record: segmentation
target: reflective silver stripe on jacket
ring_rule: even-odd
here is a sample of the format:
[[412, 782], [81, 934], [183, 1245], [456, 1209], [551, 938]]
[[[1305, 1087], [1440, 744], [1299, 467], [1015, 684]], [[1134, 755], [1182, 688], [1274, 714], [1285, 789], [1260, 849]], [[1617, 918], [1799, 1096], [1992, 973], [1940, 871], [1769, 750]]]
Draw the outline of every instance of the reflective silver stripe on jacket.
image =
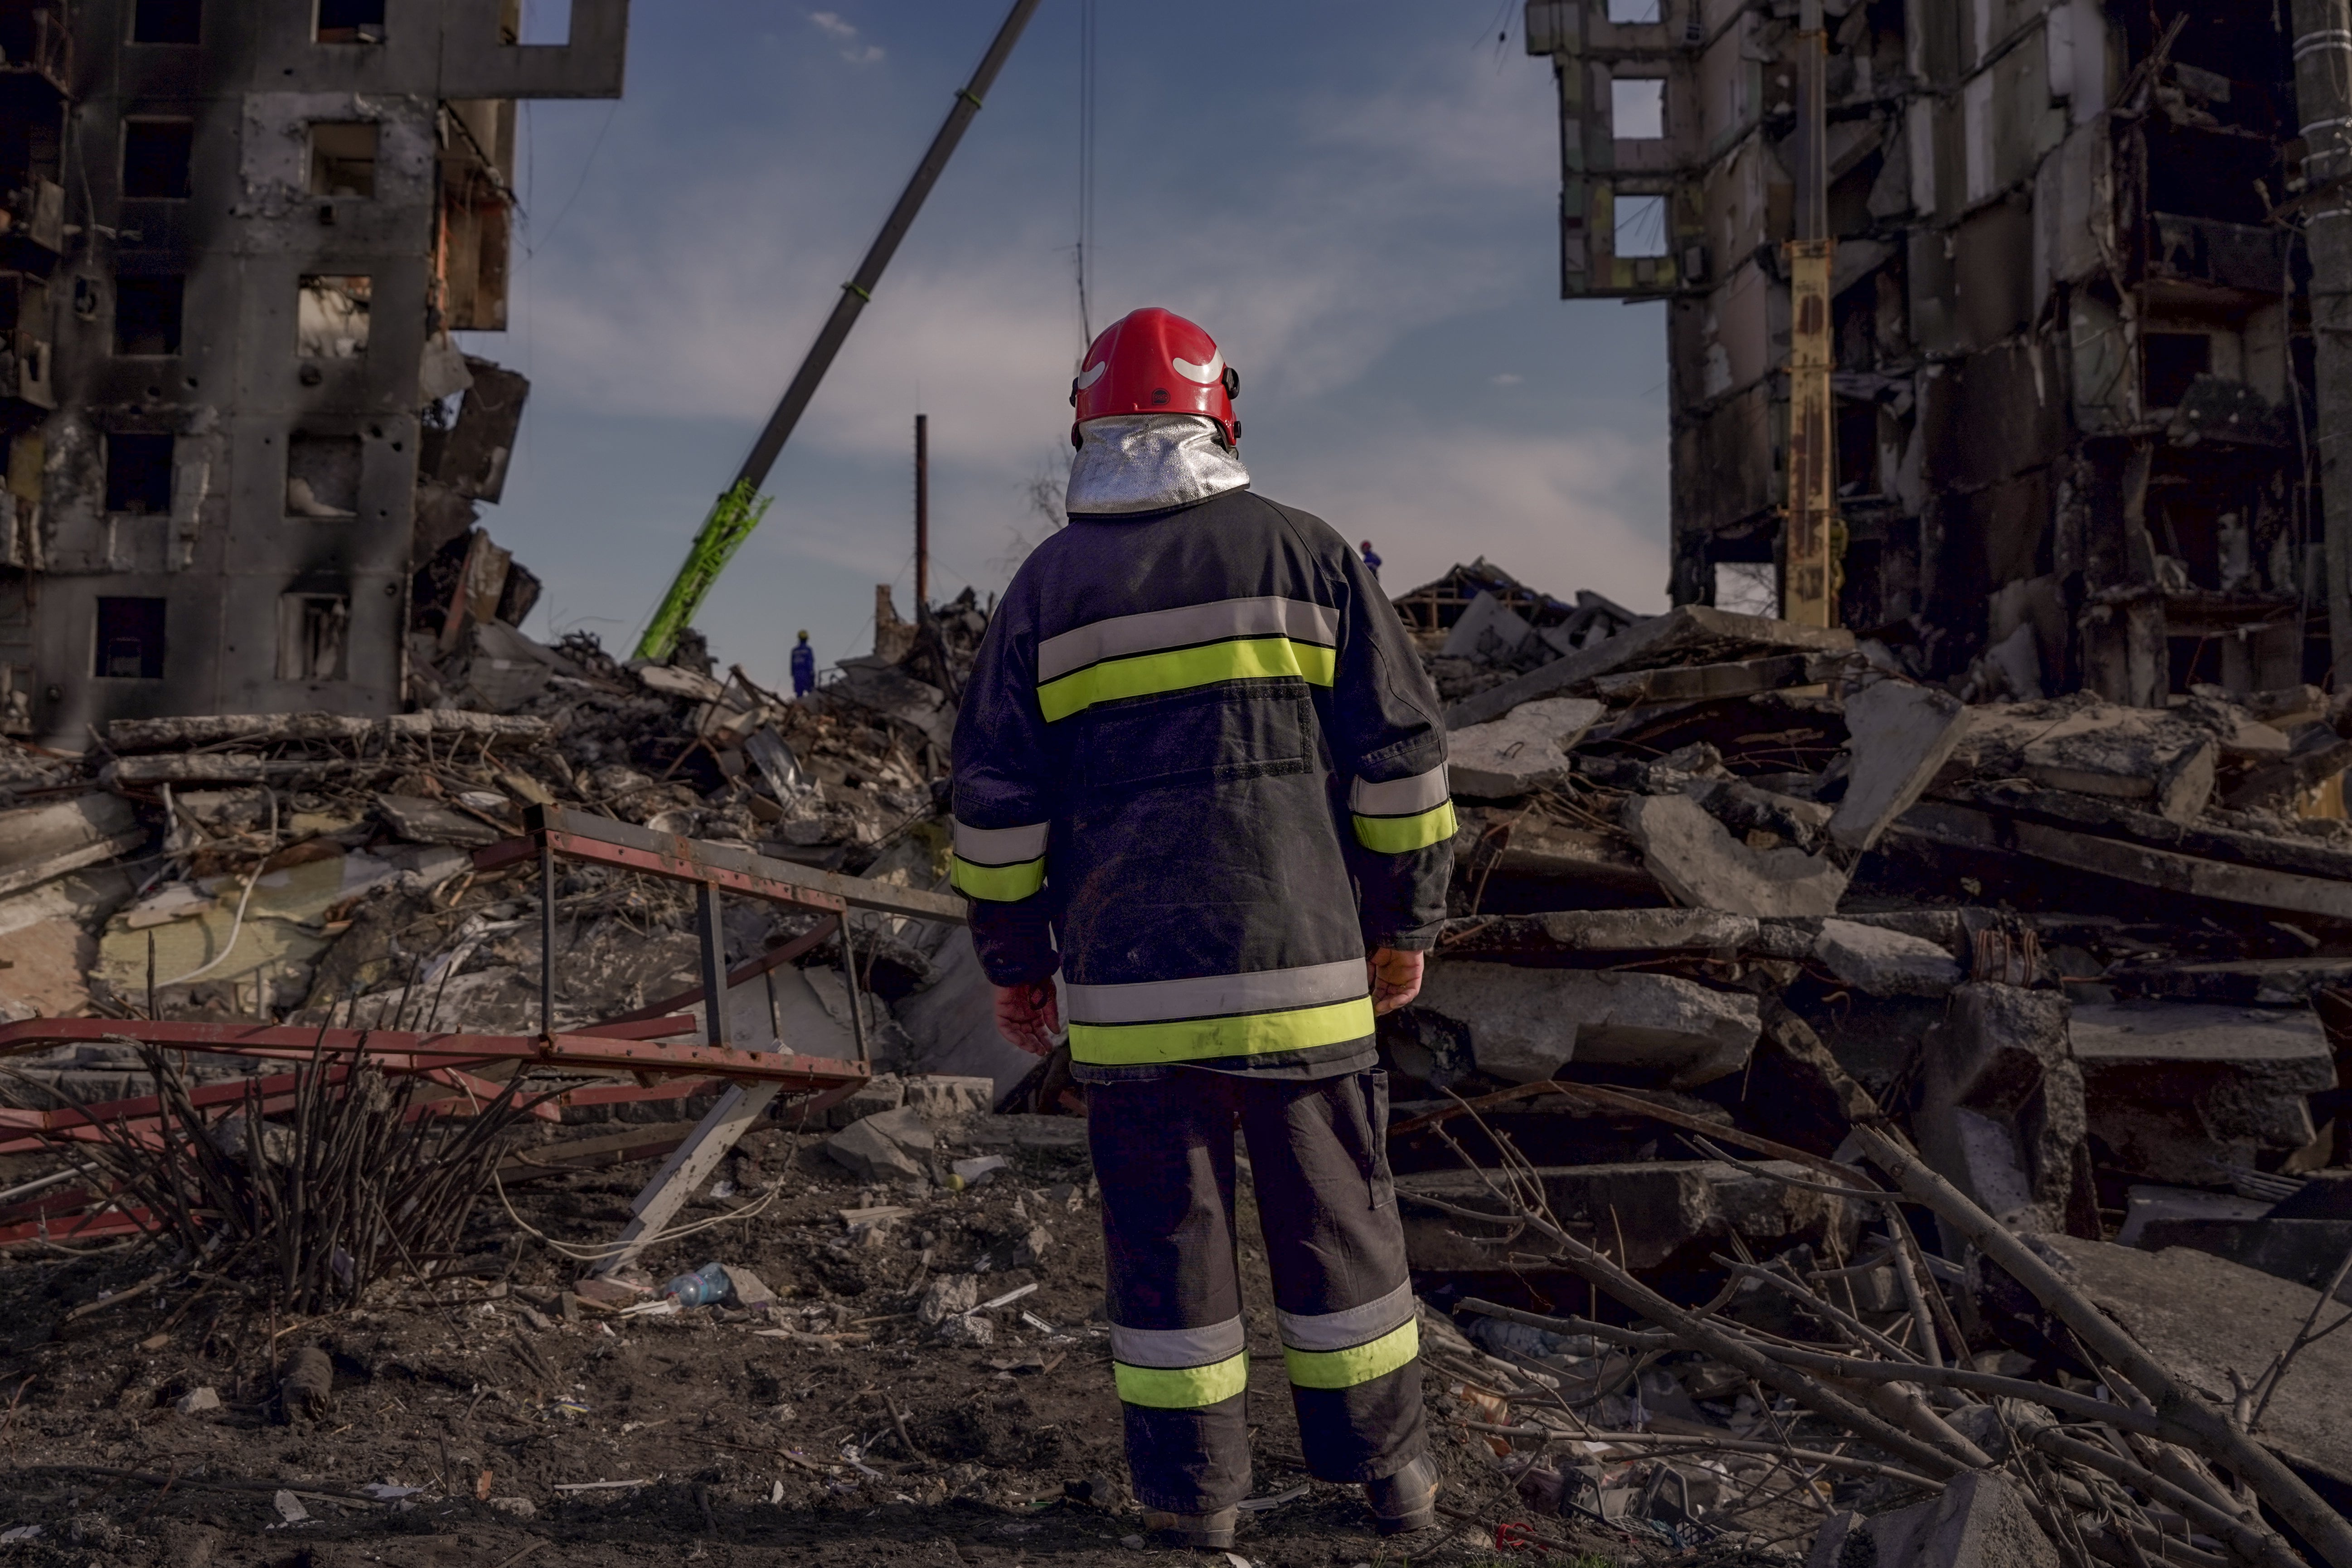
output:
[[1202, 1327], [1169, 1330], [1143, 1330], [1113, 1325], [1109, 1328], [1113, 1360], [1136, 1367], [1178, 1369], [1208, 1365], [1241, 1353], [1246, 1349], [1244, 1321], [1239, 1316]]
[[1373, 816], [1402, 816], [1435, 809], [1449, 798], [1446, 767], [1443, 763], [1434, 769], [1398, 780], [1376, 783], [1358, 777], [1350, 784], [1349, 808], [1353, 814]]
[[976, 828], [958, 820], [953, 825], [953, 852], [963, 860], [978, 866], [1008, 866], [1036, 859], [1046, 852], [1050, 823], [1043, 823], [997, 829]]
[[1336, 609], [1305, 601], [1275, 596], [1231, 599], [1108, 618], [1083, 626], [1044, 641], [1037, 648], [1037, 680], [1042, 684], [1107, 659], [1171, 648], [1192, 647], [1240, 637], [1286, 636], [1297, 641], [1336, 648], [1339, 632], [1339, 614]]
[[1353, 958], [1325, 964], [1243, 973], [1116, 984], [1062, 984], [1062, 994], [1067, 1018], [1078, 1024], [1114, 1025], [1226, 1016], [1355, 1001], [1370, 994], [1365, 961]]
[[1410, 1281], [1372, 1301], [1330, 1313], [1312, 1314], [1276, 1313], [1279, 1338], [1286, 1348], [1307, 1352], [1332, 1352], [1365, 1343], [1397, 1328], [1415, 1316], [1415, 1304]]

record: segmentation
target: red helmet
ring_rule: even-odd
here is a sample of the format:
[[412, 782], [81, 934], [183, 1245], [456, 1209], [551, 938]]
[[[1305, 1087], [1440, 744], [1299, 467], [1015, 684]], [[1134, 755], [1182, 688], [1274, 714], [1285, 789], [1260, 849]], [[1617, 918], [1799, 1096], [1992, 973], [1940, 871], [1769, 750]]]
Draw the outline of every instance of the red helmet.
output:
[[1232, 400], [1238, 393], [1238, 374], [1224, 363], [1214, 341], [1199, 326], [1161, 308], [1146, 308], [1132, 312], [1108, 326], [1091, 344], [1072, 385], [1071, 401], [1076, 412], [1072, 432], [1073, 445], [1078, 445], [1077, 424], [1102, 416], [1136, 413], [1198, 414], [1216, 421], [1229, 444], [1238, 443], [1242, 428], [1233, 414]]

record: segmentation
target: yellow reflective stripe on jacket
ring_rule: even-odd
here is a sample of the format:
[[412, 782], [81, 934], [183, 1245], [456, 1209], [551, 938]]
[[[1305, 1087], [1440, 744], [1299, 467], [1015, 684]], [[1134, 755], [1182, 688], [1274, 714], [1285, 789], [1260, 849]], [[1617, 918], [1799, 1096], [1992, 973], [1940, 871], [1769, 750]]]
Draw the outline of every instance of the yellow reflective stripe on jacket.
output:
[[1035, 894], [1043, 885], [1045, 868], [1045, 858], [1007, 866], [981, 866], [954, 856], [951, 861], [951, 886], [976, 899], [1004, 902], [1017, 901]]
[[1098, 702], [1187, 689], [1226, 680], [1289, 677], [1328, 687], [1335, 680], [1336, 649], [1279, 637], [1237, 639], [1107, 660], [1040, 685], [1036, 693], [1045, 721], [1054, 721], [1082, 711]]
[[1360, 1345], [1337, 1351], [1311, 1352], [1285, 1347], [1285, 1356], [1289, 1380], [1297, 1387], [1327, 1390], [1345, 1389], [1375, 1380], [1412, 1362], [1418, 1353], [1417, 1322], [1410, 1320], [1393, 1331]]
[[1336, 1004], [1283, 1011], [1175, 1021], [1118, 1025], [1070, 1024], [1069, 1039], [1074, 1061], [1101, 1066], [1133, 1066], [1302, 1050], [1368, 1037], [1375, 1032], [1371, 999], [1364, 997]]
[[1123, 1403], [1153, 1408], [1169, 1409], [1202, 1408], [1231, 1398], [1245, 1391], [1248, 1376], [1248, 1357], [1245, 1351], [1222, 1361], [1197, 1367], [1175, 1369], [1139, 1367], [1114, 1362], [1114, 1378], [1118, 1396]]
[[1416, 851], [1453, 837], [1459, 825], [1450, 799], [1431, 810], [1405, 816], [1380, 817], [1354, 815], [1352, 826], [1361, 847], [1375, 853], [1400, 854]]

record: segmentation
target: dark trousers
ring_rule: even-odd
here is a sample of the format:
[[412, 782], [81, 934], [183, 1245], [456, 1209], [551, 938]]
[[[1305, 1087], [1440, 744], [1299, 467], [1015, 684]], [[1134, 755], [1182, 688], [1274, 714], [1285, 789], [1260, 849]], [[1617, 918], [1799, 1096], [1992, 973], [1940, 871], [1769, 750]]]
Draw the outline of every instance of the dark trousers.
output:
[[1385, 1151], [1386, 1074], [1371, 1070], [1307, 1081], [1179, 1069], [1161, 1079], [1088, 1087], [1089, 1141], [1102, 1194], [1113, 1356], [1134, 1490], [1144, 1507], [1187, 1514], [1213, 1511], [1244, 1499], [1251, 1484], [1244, 1404], [1248, 1372], [1234, 1218], [1235, 1125], [1245, 1138], [1305, 1458], [1315, 1475], [1336, 1483], [1376, 1479], [1396, 1472], [1423, 1452], [1424, 1432], [1414, 1303]]

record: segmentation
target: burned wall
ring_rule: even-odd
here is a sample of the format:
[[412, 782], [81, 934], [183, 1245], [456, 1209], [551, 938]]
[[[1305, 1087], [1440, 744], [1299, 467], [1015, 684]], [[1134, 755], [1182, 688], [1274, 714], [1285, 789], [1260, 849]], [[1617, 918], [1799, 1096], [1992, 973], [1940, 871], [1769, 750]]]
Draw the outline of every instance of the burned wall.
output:
[[[620, 86], [627, 0], [576, 0], [567, 45], [519, 45], [516, 8], [412, 0], [365, 26], [324, 27], [310, 4], [204, 5], [194, 26], [151, 38], [131, 0], [90, 0], [70, 11], [69, 66], [58, 77], [62, 149], [54, 174], [73, 234], [49, 261], [46, 313], [26, 329], [44, 341], [53, 407], [0, 398], [16, 528], [0, 571], [0, 724], [78, 747], [112, 718], [215, 711], [391, 712], [403, 700], [405, 613], [426, 411], [468, 383], [449, 330], [501, 326], [517, 96], [614, 96]], [[494, 500], [514, 431], [467, 457], [464, 493]], [[488, 401], [520, 405], [520, 391], [506, 386]]]

